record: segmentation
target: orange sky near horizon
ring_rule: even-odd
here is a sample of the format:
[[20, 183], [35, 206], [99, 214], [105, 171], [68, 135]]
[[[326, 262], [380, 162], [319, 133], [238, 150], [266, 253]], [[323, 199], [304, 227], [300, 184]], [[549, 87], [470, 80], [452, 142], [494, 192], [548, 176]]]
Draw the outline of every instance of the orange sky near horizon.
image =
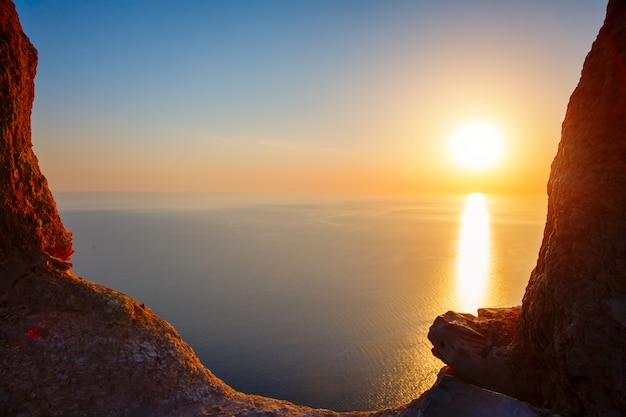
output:
[[[98, 2], [68, 6], [65, 2], [41, 5], [16, 0], [23, 27], [40, 53], [33, 116], [33, 144], [52, 191], [110, 191], [394, 193], [545, 193], [551, 162], [556, 152], [567, 101], [578, 80], [583, 61], [602, 22], [606, 3], [582, 1], [505, 5], [483, 0], [454, 5], [418, 1], [360, 2], [340, 2], [279, 2], [236, 7], [228, 2], [194, 2], [173, 8], [162, 2], [151, 3], [150, 11], [121, 2]], [[453, 161], [449, 148], [450, 137], [459, 127], [479, 120], [501, 131], [504, 149], [501, 159], [491, 168], [472, 173]], [[162, 33], [164, 21], [169, 25], [168, 34]]]

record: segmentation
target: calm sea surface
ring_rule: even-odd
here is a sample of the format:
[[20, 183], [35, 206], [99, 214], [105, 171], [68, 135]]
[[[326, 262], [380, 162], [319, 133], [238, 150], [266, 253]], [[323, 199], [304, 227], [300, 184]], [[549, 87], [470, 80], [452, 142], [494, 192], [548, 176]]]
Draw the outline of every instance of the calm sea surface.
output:
[[546, 198], [534, 196], [465, 195], [397, 197], [246, 194], [57, 193], [56, 198], [65, 226], [74, 233], [74, 272], [81, 277], [117, 289], [148, 305], [154, 312], [174, 325], [210, 370], [239, 391], [285, 399], [299, 404], [341, 410], [366, 410], [405, 404], [431, 386], [442, 363], [432, 356], [426, 334], [436, 316], [448, 310], [475, 312], [477, 307], [520, 305], [526, 283], [537, 258], [546, 214]]

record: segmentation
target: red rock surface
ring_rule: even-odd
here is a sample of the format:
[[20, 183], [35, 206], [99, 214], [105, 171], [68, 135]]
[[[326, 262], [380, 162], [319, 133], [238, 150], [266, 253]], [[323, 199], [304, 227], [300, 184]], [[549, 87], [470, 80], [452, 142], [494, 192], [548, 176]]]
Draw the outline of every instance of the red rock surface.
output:
[[527, 359], [537, 370], [542, 389], [542, 399], [554, 407], [577, 415], [612, 416], [626, 416], [626, 0], [609, 0], [605, 22], [585, 61], [579, 83], [571, 97], [562, 127], [562, 135], [557, 154], [554, 160], [548, 185], [549, 196], [547, 222], [537, 265], [531, 276], [523, 301], [516, 348], [518, 355]]
[[23, 32], [13, 3], [8, 0], [0, 0], [0, 60], [3, 64], [0, 68], [0, 237], [0, 266], [14, 254], [34, 250], [42, 250], [57, 258], [68, 260], [72, 253], [72, 242], [71, 235], [62, 224], [45, 178], [39, 170], [37, 159], [32, 150], [30, 117], [34, 98], [34, 82], [37, 60], [37, 52]]

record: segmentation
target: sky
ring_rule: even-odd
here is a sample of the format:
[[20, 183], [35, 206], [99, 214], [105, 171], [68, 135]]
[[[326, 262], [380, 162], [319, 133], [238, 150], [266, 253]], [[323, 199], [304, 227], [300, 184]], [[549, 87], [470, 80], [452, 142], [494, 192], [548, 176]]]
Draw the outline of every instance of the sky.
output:
[[[186, 0], [182, 1], [140, 0], [16, 0], [23, 28], [39, 52], [35, 101], [32, 118], [34, 148], [52, 191], [136, 191], [394, 193], [413, 194], [437, 192], [545, 193], [550, 164], [556, 152], [568, 100], [578, 81], [583, 62], [603, 21], [606, 1], [590, 0], [464, 1], [378, 0]], [[480, 122], [499, 132], [503, 149], [496, 164], [483, 170], [471, 170], [451, 157], [450, 138], [465, 125]]]

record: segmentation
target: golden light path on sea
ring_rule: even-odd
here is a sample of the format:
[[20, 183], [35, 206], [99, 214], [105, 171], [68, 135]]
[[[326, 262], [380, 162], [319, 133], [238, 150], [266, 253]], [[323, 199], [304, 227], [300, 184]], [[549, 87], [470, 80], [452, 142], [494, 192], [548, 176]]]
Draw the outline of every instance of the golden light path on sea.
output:
[[490, 249], [491, 245], [490, 222], [490, 216], [485, 195], [478, 193], [472, 193], [467, 197], [461, 219], [458, 243], [458, 252], [456, 264], [456, 295], [459, 311], [466, 312], [475, 312], [478, 307], [482, 306], [487, 294], [490, 265]]

